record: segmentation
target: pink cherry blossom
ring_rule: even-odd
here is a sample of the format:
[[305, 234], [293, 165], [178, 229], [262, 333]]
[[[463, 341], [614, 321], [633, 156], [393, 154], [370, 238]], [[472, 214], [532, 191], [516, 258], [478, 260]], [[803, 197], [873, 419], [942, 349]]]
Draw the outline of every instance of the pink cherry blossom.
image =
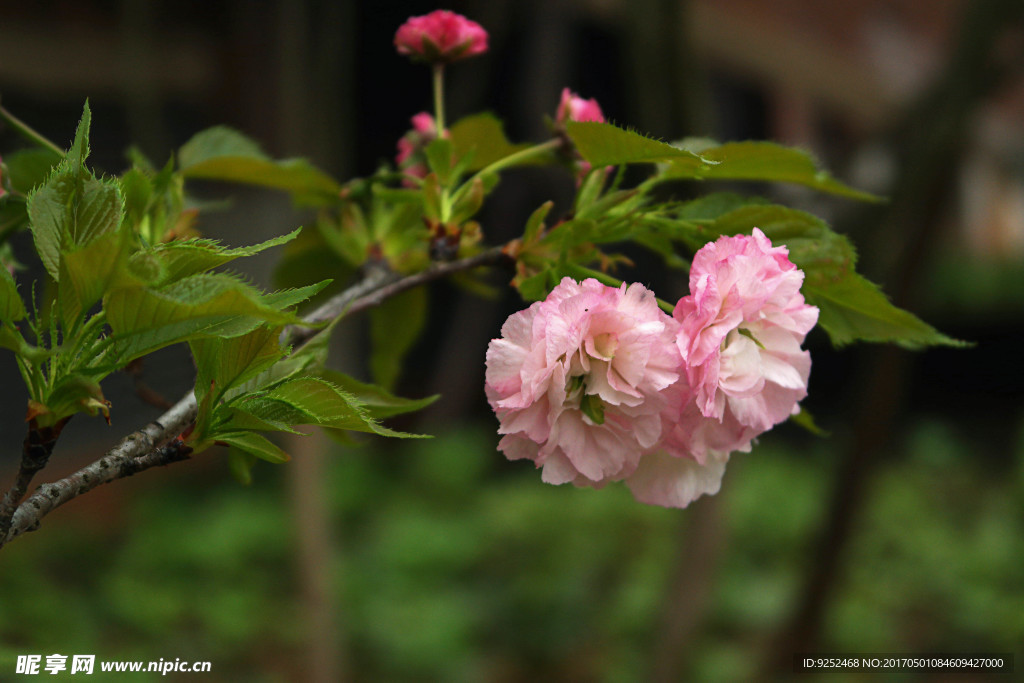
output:
[[690, 294], [679, 301], [673, 313], [680, 324], [678, 344], [689, 383], [694, 390], [697, 411], [710, 421], [678, 427], [671, 438], [683, 443], [700, 460], [709, 452], [748, 451], [752, 439], [799, 410], [796, 404], [806, 396], [811, 363], [809, 353], [799, 347], [817, 320], [818, 308], [807, 304], [799, 291], [805, 275], [789, 260], [786, 246], [774, 247], [761, 230], [755, 228], [751, 236], [722, 237], [696, 252], [690, 273]]
[[568, 88], [563, 88], [555, 119], [556, 123], [563, 124], [568, 121], [588, 122], [586, 121], [601, 122], [605, 121], [602, 111], [596, 99], [585, 99], [579, 96]]
[[394, 43], [399, 53], [432, 63], [448, 63], [483, 53], [488, 49], [488, 34], [480, 25], [461, 15], [445, 10], [437, 10], [423, 16], [412, 17], [396, 31]]
[[676, 342], [678, 323], [659, 309], [654, 294], [638, 283], [613, 289], [591, 278], [579, 283], [565, 277], [546, 299], [510, 316], [502, 328], [502, 337], [491, 341], [487, 351], [486, 394], [499, 419], [502, 438], [498, 447], [511, 459], [530, 459], [543, 468], [542, 479], [547, 483], [598, 487], [633, 474], [644, 455], [659, 446], [664, 431], [672, 426], [669, 418], [680, 411], [688, 385], [679, 373], [680, 357]]
[[419, 178], [424, 178], [428, 172], [426, 164], [422, 158], [416, 160], [414, 156], [418, 154], [432, 141], [437, 137], [437, 128], [436, 123], [432, 115], [426, 112], [421, 112], [411, 117], [412, 129], [397, 141], [397, 152], [395, 160], [396, 165], [407, 174]]

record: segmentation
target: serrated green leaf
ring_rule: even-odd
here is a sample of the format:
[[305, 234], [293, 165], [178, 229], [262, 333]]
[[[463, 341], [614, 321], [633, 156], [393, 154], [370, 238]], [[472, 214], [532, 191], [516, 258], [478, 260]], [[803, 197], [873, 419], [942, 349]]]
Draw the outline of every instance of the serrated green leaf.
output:
[[[461, 158], [470, 153], [474, 154], [467, 170], [472, 171], [479, 170], [497, 161], [529, 147], [529, 144], [512, 144], [505, 135], [502, 122], [491, 113], [482, 113], [463, 118], [450, 127], [449, 134], [456, 158]], [[540, 163], [537, 158], [525, 163]]]
[[217, 433], [256, 431], [281, 432], [296, 434], [303, 433], [291, 427], [289, 423], [281, 420], [287, 419], [296, 424], [310, 424], [310, 416], [293, 406], [278, 401], [256, 398], [246, 404], [252, 411], [241, 408], [235, 405], [217, 407]]
[[75, 136], [71, 148], [67, 151], [66, 159], [71, 168], [76, 168], [83, 167], [90, 152], [89, 141], [89, 134], [91, 126], [91, 110], [87, 99], [83, 108], [83, 114], [77, 127]]
[[196, 366], [195, 392], [198, 400], [212, 387], [219, 398], [228, 390], [260, 374], [281, 358], [285, 351], [279, 345], [280, 327], [261, 327], [249, 333], [235, 338], [209, 338], [193, 339], [189, 343]]
[[805, 283], [803, 291], [808, 302], [820, 309], [819, 323], [828, 333], [833, 343], [838, 346], [860, 340], [875, 342], [892, 342], [911, 349], [918, 349], [929, 345], [968, 346], [965, 342], [948, 337], [907, 311], [894, 306], [876, 285], [856, 273], [847, 272], [836, 280], [825, 283], [811, 284]]
[[309, 300], [331, 284], [331, 279], [302, 287], [280, 290], [268, 293], [263, 296], [263, 301], [267, 304], [279, 309], [288, 308]]
[[82, 168], [72, 168], [66, 159], [42, 186], [38, 187], [28, 198], [28, 212], [36, 248], [47, 270], [54, 279], [59, 281], [61, 253], [85, 246], [102, 235], [117, 230], [121, 223], [122, 203], [117, 183], [98, 180]]
[[[284, 382], [261, 396], [264, 400], [277, 402], [290, 407], [291, 410], [301, 411], [312, 417], [308, 421], [300, 423], [312, 424], [330, 428], [373, 433], [384, 436], [407, 438], [424, 438], [420, 435], [413, 435], [395, 431], [380, 425], [367, 414], [358, 400], [353, 396], [324, 380], [311, 377], [301, 377]], [[250, 410], [250, 401], [240, 403], [242, 408]], [[276, 417], [276, 412], [269, 415], [284, 422], [290, 421]]]
[[24, 304], [17, 290], [16, 283], [7, 268], [0, 264], [0, 322], [6, 322], [11, 323], [16, 322], [24, 318], [26, 314]]
[[441, 395], [434, 395], [419, 399], [412, 399], [397, 397], [379, 386], [362, 382], [348, 375], [337, 371], [325, 370], [320, 374], [323, 378], [329, 381], [354, 397], [362, 404], [368, 414], [375, 419], [381, 419], [420, 410], [432, 404], [439, 399]]
[[335, 201], [342, 187], [335, 180], [302, 159], [273, 161], [264, 154], [257, 144], [240, 133], [225, 127], [217, 127], [199, 133], [183, 146], [179, 152], [179, 169], [184, 177], [227, 181], [257, 185], [279, 189], [292, 193], [297, 200], [314, 204], [323, 204]]
[[373, 349], [370, 360], [371, 372], [376, 383], [386, 388], [392, 388], [400, 373], [404, 357], [418, 337], [426, 321], [427, 299], [425, 289], [415, 288], [389, 299], [380, 306], [371, 310], [371, 338]]
[[162, 266], [158, 280], [152, 283], [157, 286], [167, 284], [195, 274], [202, 273], [230, 262], [238, 258], [252, 256], [266, 249], [284, 244], [296, 238], [302, 229], [298, 229], [290, 233], [251, 246], [234, 248], [225, 248], [217, 241], [205, 239], [177, 240], [158, 245], [148, 250], [133, 255], [132, 260], [139, 261], [149, 258], [157, 258]]
[[820, 309], [819, 323], [837, 346], [859, 340], [877, 342], [892, 342], [912, 348], [930, 345], [964, 345], [938, 331], [912, 314], [893, 305], [877, 286], [855, 272], [856, 252], [847, 238], [834, 232], [820, 219], [808, 213], [776, 205], [750, 205], [724, 214], [705, 228], [709, 242], [720, 234], [731, 235], [750, 232], [756, 226], [775, 244], [785, 244], [789, 251], [789, 258], [806, 274], [802, 290], [807, 301]]
[[117, 355], [123, 362], [175, 343], [207, 336], [233, 337], [245, 334], [265, 323], [281, 325], [299, 322], [295, 315], [282, 310], [296, 294], [274, 300], [236, 278], [222, 274], [198, 274], [159, 288], [120, 288], [108, 293], [104, 300], [108, 323], [113, 330]]
[[821, 191], [863, 201], [877, 202], [881, 199], [869, 193], [854, 189], [836, 180], [826, 171], [820, 168], [814, 158], [805, 151], [765, 141], [745, 141], [728, 143], [700, 150], [700, 156], [712, 164], [708, 165], [695, 165], [687, 160], [673, 160], [663, 177], [674, 178], [767, 181], [799, 184]]
[[252, 433], [217, 436], [217, 440], [235, 447], [260, 459], [276, 464], [283, 464], [291, 459], [287, 453], [261, 435]]
[[667, 143], [652, 139], [636, 132], [622, 129], [608, 123], [571, 121], [566, 124], [568, 134], [581, 155], [594, 167], [636, 163], [674, 162], [683, 167], [701, 168], [710, 167], [712, 162], [707, 162], [699, 155], [687, 150], [678, 149]]

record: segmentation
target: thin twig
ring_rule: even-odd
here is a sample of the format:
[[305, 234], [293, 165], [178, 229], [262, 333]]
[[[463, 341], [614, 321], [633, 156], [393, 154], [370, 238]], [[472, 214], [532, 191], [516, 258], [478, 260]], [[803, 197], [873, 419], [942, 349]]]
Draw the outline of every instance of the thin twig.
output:
[[511, 258], [505, 253], [504, 247], [494, 247], [475, 256], [451, 262], [436, 264], [420, 272], [383, 285], [377, 289], [353, 301], [346, 311], [347, 316], [381, 304], [387, 299], [404, 291], [451, 274], [489, 265], [499, 265], [504, 262], [512, 263]]
[[[198, 414], [194, 394], [190, 392], [157, 420], [127, 437], [97, 461], [58, 481], [41, 485], [38, 490], [18, 507], [4, 543], [38, 527], [42, 518], [61, 505], [101, 485], [153, 467], [187, 459], [189, 454], [175, 440], [169, 448], [165, 446], [192, 424]], [[377, 305], [396, 294], [451, 274], [489, 265], [498, 265], [511, 260], [500, 245], [468, 258], [432, 266], [416, 274], [402, 277], [385, 270], [373, 270], [359, 282], [335, 296], [304, 319], [308, 324], [319, 324], [340, 317], [344, 317]], [[315, 328], [293, 327], [286, 336], [286, 341], [297, 346], [317, 332]]]

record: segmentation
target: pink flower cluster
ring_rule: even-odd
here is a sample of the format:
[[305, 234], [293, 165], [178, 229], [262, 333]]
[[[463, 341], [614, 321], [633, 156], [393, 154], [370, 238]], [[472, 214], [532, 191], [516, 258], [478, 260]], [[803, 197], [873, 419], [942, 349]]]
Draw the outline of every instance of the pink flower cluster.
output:
[[437, 138], [437, 125], [433, 116], [426, 112], [421, 112], [411, 117], [412, 129], [397, 141], [397, 153], [395, 159], [396, 166], [406, 174], [418, 178], [426, 177], [428, 170], [422, 152], [430, 142]]
[[799, 345], [817, 320], [818, 311], [799, 294], [804, 275], [789, 259], [786, 247], [775, 247], [756, 227], [751, 236], [723, 237], [699, 250], [692, 264], [689, 295], [679, 300], [671, 317], [660, 310], [653, 293], [638, 284], [613, 288], [589, 278], [580, 284], [567, 277], [545, 299], [510, 317], [487, 351], [486, 394], [500, 421], [500, 449], [511, 459], [531, 459], [541, 469], [544, 482], [600, 488], [610, 481], [624, 481], [640, 502], [683, 508], [700, 495], [717, 493], [731, 451], [748, 451], [754, 438], [799, 410], [798, 403], [806, 394], [811, 358]]
[[433, 63], [449, 63], [486, 52], [488, 48], [488, 33], [478, 24], [461, 15], [445, 10], [437, 10], [424, 16], [410, 17], [396, 32], [394, 43], [399, 53], [421, 60]]

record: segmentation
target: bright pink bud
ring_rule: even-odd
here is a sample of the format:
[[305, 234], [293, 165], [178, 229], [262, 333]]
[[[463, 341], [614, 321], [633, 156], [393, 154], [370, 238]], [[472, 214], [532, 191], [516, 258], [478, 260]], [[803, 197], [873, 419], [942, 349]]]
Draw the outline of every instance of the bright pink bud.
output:
[[604, 122], [605, 118], [599, 105], [595, 99], [584, 99], [573, 92], [568, 88], [563, 88], [561, 99], [556, 115], [556, 123], [563, 124], [569, 120], [581, 122], [591, 121], [596, 122]]
[[437, 125], [432, 115], [426, 112], [420, 112], [412, 117], [411, 121], [413, 128], [397, 141], [397, 153], [395, 159], [396, 166], [407, 175], [422, 179], [427, 175], [428, 171], [422, 152], [430, 142], [437, 138]]
[[412, 17], [397, 30], [394, 42], [399, 53], [432, 63], [448, 63], [483, 53], [488, 49], [488, 34], [480, 25], [458, 14], [445, 10], [437, 10], [424, 16]]

